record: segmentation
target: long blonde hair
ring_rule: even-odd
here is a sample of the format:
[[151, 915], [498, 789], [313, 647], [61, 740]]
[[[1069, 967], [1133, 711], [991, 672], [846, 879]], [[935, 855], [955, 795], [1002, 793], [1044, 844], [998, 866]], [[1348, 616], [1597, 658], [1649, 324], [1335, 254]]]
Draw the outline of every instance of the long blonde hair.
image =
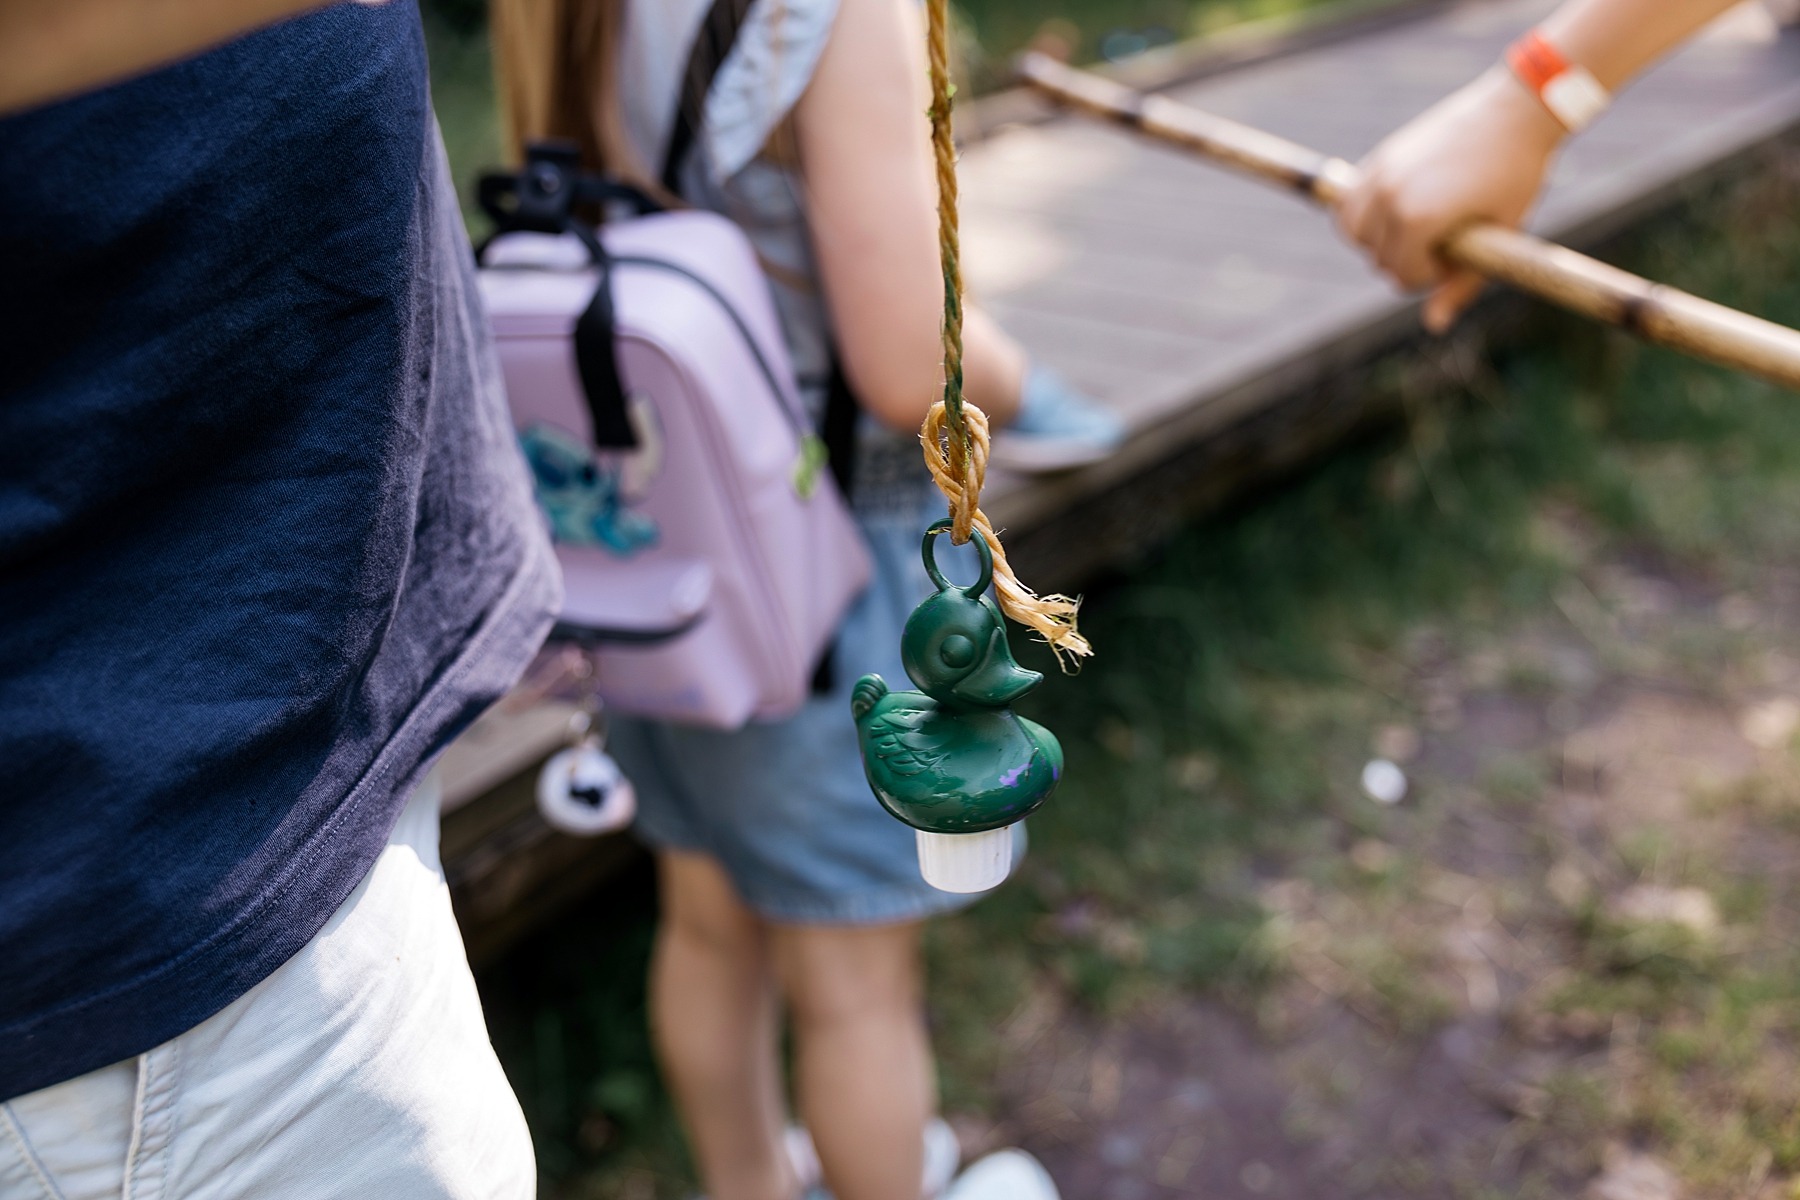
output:
[[578, 145], [585, 166], [654, 190], [660, 190], [635, 153], [625, 128], [617, 87], [617, 60], [626, 0], [491, 0], [489, 8], [494, 67], [507, 154], [512, 161], [521, 161], [526, 143], [547, 138], [567, 139]]

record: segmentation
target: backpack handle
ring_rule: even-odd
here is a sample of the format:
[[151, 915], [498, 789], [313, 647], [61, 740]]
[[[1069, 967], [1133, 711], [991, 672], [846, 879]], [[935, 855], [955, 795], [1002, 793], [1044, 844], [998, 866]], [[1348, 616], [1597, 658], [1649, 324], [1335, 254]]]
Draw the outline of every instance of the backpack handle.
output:
[[[579, 150], [572, 141], [548, 140], [528, 144], [524, 166], [517, 172], [485, 172], [478, 180], [478, 203], [500, 233], [528, 231], [554, 234], [573, 231], [579, 236], [586, 225], [575, 214], [577, 205], [626, 204], [638, 215], [662, 211], [664, 206], [637, 186], [580, 170]], [[597, 254], [590, 237], [581, 238]]]
[[661, 210], [662, 206], [633, 186], [580, 171], [579, 149], [570, 141], [548, 141], [529, 144], [521, 171], [484, 173], [479, 180], [478, 199], [483, 210], [494, 222], [497, 230], [475, 249], [478, 265], [497, 236], [513, 232], [568, 233], [582, 241], [598, 274], [594, 295], [577, 320], [572, 339], [577, 368], [590, 413], [594, 446], [603, 449], [636, 449], [639, 439], [630, 419], [626, 392], [618, 371], [611, 260], [594, 229], [574, 212], [577, 205], [621, 201], [632, 205], [640, 215]]

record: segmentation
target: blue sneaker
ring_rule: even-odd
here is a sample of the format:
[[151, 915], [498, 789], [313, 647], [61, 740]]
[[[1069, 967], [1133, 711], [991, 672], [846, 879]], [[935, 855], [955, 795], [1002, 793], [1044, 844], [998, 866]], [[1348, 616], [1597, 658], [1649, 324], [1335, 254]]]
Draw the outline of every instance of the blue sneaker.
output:
[[1027, 373], [1022, 392], [1020, 409], [1013, 422], [994, 436], [990, 461], [994, 466], [1023, 473], [1044, 473], [1068, 470], [1102, 461], [1112, 455], [1124, 442], [1127, 430], [1122, 419], [1076, 388], [1050, 368], [1034, 362]]

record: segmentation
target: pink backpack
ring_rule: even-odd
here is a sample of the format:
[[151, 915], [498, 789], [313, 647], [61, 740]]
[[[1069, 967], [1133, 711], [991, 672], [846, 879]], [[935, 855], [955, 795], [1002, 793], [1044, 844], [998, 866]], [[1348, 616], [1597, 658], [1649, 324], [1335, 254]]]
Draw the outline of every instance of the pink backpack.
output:
[[[599, 694], [621, 712], [725, 729], [793, 713], [808, 695], [842, 618], [869, 578], [868, 551], [827, 466], [827, 454], [802, 405], [766, 281], [744, 234], [726, 218], [704, 211], [651, 212], [590, 230], [571, 214], [576, 204], [648, 203], [629, 189], [577, 172], [571, 147], [534, 146], [522, 174], [483, 178], [483, 202], [504, 230], [482, 248], [479, 276], [515, 424], [564, 570], [566, 600], [555, 637], [577, 640], [596, 650]], [[837, 414], [834, 441], [850, 429]]]

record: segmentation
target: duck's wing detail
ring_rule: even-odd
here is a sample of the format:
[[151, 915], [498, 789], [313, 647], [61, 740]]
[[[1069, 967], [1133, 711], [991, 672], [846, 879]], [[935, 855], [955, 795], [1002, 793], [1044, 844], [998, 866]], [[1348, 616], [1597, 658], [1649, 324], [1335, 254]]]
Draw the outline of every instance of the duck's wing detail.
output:
[[890, 690], [881, 676], [877, 674], [868, 674], [861, 677], [852, 688], [851, 707], [854, 719], [860, 722], [883, 699], [890, 694]]
[[897, 776], [912, 777], [934, 770], [944, 761], [945, 753], [939, 739], [930, 733], [932, 711], [924, 709], [891, 705], [872, 714], [865, 722], [864, 735], [868, 752]]

